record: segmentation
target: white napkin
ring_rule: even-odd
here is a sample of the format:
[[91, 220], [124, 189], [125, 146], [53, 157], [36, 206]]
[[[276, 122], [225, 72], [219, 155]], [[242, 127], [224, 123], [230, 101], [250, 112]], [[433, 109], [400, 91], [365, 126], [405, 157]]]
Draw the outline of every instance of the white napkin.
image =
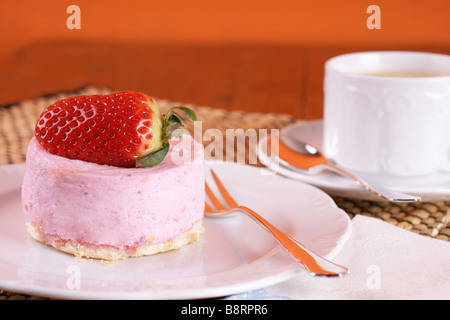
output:
[[392, 225], [379, 219], [357, 215], [352, 220], [353, 228], [351, 236], [337, 256], [333, 261], [348, 267], [352, 272], [343, 278], [332, 278], [312, 277], [305, 274], [301, 274], [289, 280], [270, 287], [243, 293], [229, 297], [231, 299], [354, 299], [389, 299], [393, 300], [416, 299], [450, 299], [450, 243], [442, 240], [434, 239], [413, 233]]

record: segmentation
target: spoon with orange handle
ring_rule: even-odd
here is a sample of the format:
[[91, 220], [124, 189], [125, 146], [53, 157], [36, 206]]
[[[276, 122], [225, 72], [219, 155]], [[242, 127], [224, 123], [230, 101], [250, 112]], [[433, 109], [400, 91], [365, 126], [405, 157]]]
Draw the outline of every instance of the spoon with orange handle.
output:
[[[277, 146], [270, 151], [278, 160], [281, 165], [292, 170], [307, 174], [316, 174], [325, 170], [329, 170], [351, 179], [369, 191], [387, 200], [394, 202], [412, 202], [421, 201], [420, 197], [406, 194], [393, 190], [373, 181], [369, 181], [365, 178], [339, 166], [331, 160], [326, 158], [318, 149], [310, 144], [297, 139], [293, 139], [289, 137], [282, 137], [277, 144], [273, 144]], [[270, 137], [267, 144], [272, 148]]]

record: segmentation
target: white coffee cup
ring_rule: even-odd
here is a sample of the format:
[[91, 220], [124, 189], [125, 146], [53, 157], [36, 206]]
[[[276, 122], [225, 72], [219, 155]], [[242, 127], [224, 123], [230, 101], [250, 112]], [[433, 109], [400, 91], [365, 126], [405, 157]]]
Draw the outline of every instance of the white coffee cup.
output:
[[329, 59], [325, 65], [324, 94], [324, 132], [323, 150], [326, 156], [334, 160], [341, 166], [361, 172], [386, 174], [390, 176], [415, 177], [443, 170], [450, 170], [450, 56], [441, 54], [418, 52], [385, 51], [346, 54]]

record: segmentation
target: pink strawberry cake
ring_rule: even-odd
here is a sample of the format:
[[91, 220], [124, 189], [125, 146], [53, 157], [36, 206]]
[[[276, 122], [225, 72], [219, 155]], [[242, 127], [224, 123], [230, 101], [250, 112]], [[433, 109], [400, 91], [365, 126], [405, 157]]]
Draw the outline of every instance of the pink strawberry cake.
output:
[[[180, 139], [171, 139], [167, 156], [157, 166], [140, 168], [129, 168], [112, 166], [63, 157], [47, 152], [34, 137], [30, 142], [27, 154], [26, 167], [22, 191], [22, 201], [26, 219], [26, 228], [31, 237], [62, 251], [81, 257], [109, 260], [114, 260], [153, 254], [179, 248], [198, 239], [203, 230], [202, 222], [204, 207], [204, 189], [203, 146], [186, 134]], [[180, 154], [187, 151], [190, 155], [190, 162], [186, 157], [180, 158]]]

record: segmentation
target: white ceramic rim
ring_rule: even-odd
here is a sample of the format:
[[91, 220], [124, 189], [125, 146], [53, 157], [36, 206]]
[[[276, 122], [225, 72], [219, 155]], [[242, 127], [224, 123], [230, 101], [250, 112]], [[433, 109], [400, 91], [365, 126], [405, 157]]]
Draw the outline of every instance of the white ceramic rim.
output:
[[[390, 82], [407, 81], [446, 81], [450, 81], [450, 55], [440, 53], [413, 51], [392, 51], [386, 50], [384, 51], [366, 51], [347, 53], [333, 57], [326, 61], [325, 66], [326, 72], [332, 72], [354, 78], [367, 79], [376, 79], [380, 81], [392, 81]], [[349, 70], [337, 65], [344, 63], [343, 60], [355, 59], [359, 57], [364, 57], [377, 56], [385, 56], [421, 59], [440, 59], [446, 68], [442, 73], [442, 75], [417, 77], [392, 77], [376, 75], [370, 75]], [[435, 69], [418, 68], [414, 71], [422, 72], [426, 71], [438, 73], [442, 72]], [[389, 67], [389, 70], [382, 70], [360, 71], [363, 72], [374, 72], [393, 71]], [[399, 68], [394, 71], [404, 71], [404, 68]], [[439, 63], [435, 63], [436, 66]]]

